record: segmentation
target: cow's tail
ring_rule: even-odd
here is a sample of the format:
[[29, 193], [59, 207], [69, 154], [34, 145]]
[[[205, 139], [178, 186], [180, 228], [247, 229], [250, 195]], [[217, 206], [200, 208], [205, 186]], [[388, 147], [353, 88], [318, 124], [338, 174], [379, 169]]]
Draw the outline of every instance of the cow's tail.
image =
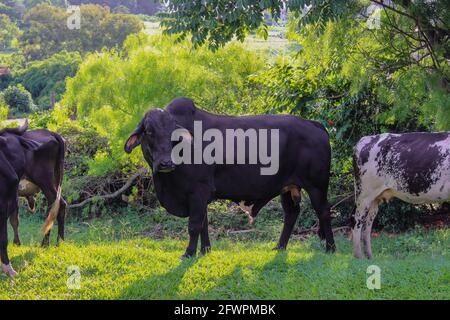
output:
[[52, 205], [45, 222], [42, 231], [46, 236], [53, 226], [54, 222], [58, 215], [60, 209], [61, 199], [61, 195], [62, 185], [64, 173], [64, 169], [65, 149], [66, 151], [65, 143], [63, 139], [60, 135], [56, 134], [54, 136], [58, 142], [59, 147], [58, 154], [57, 162], [55, 168], [55, 175], [57, 183], [58, 183], [56, 199]]
[[357, 204], [358, 197], [361, 191], [360, 192], [361, 185], [360, 168], [358, 164], [359, 160], [358, 159], [358, 155], [357, 148], [356, 145], [353, 149], [352, 161], [353, 169], [353, 173], [354, 195], [354, 205], [351, 213], [349, 219], [349, 225], [352, 230], [355, 226], [356, 222], [355, 217], [357, 207], [356, 202]]

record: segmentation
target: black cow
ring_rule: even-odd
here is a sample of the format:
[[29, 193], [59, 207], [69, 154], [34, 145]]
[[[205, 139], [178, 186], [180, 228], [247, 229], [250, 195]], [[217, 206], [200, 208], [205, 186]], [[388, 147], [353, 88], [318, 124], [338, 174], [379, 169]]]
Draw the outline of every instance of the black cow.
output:
[[[285, 213], [284, 226], [276, 249], [285, 249], [300, 211], [300, 190], [304, 189], [309, 195], [312, 204], [319, 217], [319, 236], [326, 239], [326, 252], [334, 252], [335, 246], [331, 226], [330, 208], [326, 198], [329, 182], [331, 153], [328, 134], [321, 124], [289, 115], [229, 116], [216, 115], [196, 108], [192, 100], [185, 98], [179, 98], [172, 101], [165, 110], [155, 109], [148, 111], [126, 142], [125, 151], [129, 153], [140, 144], [145, 158], [153, 170], [153, 178], [157, 197], [162, 205], [170, 214], [189, 218], [188, 228], [190, 239], [189, 244], [183, 257], [196, 256], [198, 237], [201, 239], [201, 255], [211, 250], [208, 232], [207, 205], [215, 199], [228, 199], [244, 205], [252, 218], [256, 216], [262, 207], [275, 197], [281, 194], [281, 202]], [[194, 141], [194, 147], [197, 139], [203, 140], [195, 131], [194, 121], [201, 121], [204, 130], [213, 129], [225, 135], [227, 129], [279, 130], [279, 169], [274, 175], [261, 175], [262, 164], [248, 163], [250, 143], [245, 144], [245, 164], [236, 164], [239, 157], [235, 147], [231, 165], [223, 154], [221, 163], [207, 164], [174, 164], [171, 154], [172, 148], [184, 141], [172, 142], [171, 135], [177, 128], [185, 130], [184, 139]], [[272, 150], [271, 144], [262, 147]], [[207, 143], [200, 142], [202, 150]]]
[[18, 188], [19, 182], [25, 171], [27, 157], [33, 152], [39, 148], [39, 144], [23, 136], [27, 128], [27, 123], [23, 127], [14, 129], [4, 129], [0, 130], [0, 254], [2, 265], [2, 269], [7, 275], [12, 277], [17, 275], [11, 265], [8, 257], [7, 248], [8, 241], [7, 232], [7, 224], [8, 216], [13, 212], [17, 211], [18, 207]]
[[[19, 196], [27, 198], [30, 209], [34, 211], [34, 195], [41, 190], [45, 195], [48, 205], [48, 214], [43, 229], [44, 237], [42, 241], [42, 246], [49, 246], [50, 231], [56, 218], [58, 222], [58, 235], [57, 240], [64, 240], [64, 228], [67, 203], [61, 196], [61, 187], [64, 171], [65, 145], [64, 139], [58, 134], [47, 130], [42, 129], [40, 130], [27, 131], [22, 136], [39, 143], [40, 147], [28, 156], [26, 162], [24, 175], [19, 185]], [[14, 233], [14, 243], [20, 246], [20, 240], [18, 228], [19, 222], [19, 218], [18, 209], [10, 214], [10, 220]]]

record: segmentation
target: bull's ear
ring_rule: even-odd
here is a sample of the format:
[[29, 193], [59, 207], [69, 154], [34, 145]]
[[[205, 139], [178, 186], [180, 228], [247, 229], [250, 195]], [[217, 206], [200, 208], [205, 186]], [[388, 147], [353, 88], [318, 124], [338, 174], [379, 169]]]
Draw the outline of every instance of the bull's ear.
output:
[[183, 127], [177, 124], [176, 126], [178, 133], [179, 131], [179, 136], [190, 143], [192, 142], [193, 138], [193, 137], [190, 131]]
[[142, 120], [127, 140], [125, 144], [124, 149], [126, 153], [131, 153], [133, 149], [140, 145], [144, 131], [144, 127], [143, 120]]

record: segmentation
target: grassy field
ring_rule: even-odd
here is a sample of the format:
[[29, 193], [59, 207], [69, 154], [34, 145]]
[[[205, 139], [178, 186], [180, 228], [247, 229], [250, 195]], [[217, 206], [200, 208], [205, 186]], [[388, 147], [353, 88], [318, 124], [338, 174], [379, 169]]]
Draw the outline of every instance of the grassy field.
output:
[[[213, 252], [207, 256], [180, 261], [179, 257], [184, 251], [187, 238], [185, 228], [186, 220], [171, 217], [161, 211], [151, 214], [130, 213], [125, 216], [113, 216], [82, 222], [73, 221], [68, 224], [66, 242], [58, 247], [54, 246], [44, 249], [39, 247], [40, 236], [39, 231], [43, 221], [41, 217], [22, 214], [21, 226], [22, 246], [18, 247], [10, 243], [9, 252], [14, 267], [19, 273], [19, 277], [12, 279], [0, 274], [0, 299], [225, 299], [449, 299], [450, 285], [449, 229], [430, 231], [418, 228], [411, 232], [391, 237], [383, 234], [375, 238], [373, 246], [375, 257], [372, 261], [354, 259], [351, 254], [351, 242], [343, 235], [337, 235], [337, 253], [329, 256], [323, 252], [323, 245], [314, 235], [302, 241], [294, 238], [286, 252], [276, 252], [271, 250], [276, 241], [281, 221], [276, 222], [266, 238], [252, 236], [252, 232], [240, 234], [229, 234], [213, 231]], [[370, 264], [381, 267], [381, 290], [370, 290], [366, 288], [367, 268]], [[80, 289], [69, 289], [67, 285], [68, 277], [67, 271], [70, 266], [78, 266], [81, 276]], [[168, 225], [174, 231], [169, 236], [164, 230]]]
[[[245, 47], [249, 50], [262, 53], [267, 53], [269, 57], [273, 58], [283, 56], [290, 50], [290, 46], [289, 41], [285, 38], [286, 27], [276, 26], [269, 27], [267, 40], [260, 37], [253, 33], [251, 34], [244, 40], [243, 45]], [[160, 27], [159, 22], [144, 22], [145, 30], [146, 34], [152, 35], [161, 34], [162, 30]]]

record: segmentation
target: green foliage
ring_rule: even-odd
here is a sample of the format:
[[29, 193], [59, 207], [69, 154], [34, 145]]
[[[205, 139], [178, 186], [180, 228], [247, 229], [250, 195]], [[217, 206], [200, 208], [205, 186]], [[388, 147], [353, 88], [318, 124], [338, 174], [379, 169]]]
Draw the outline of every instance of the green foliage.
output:
[[8, 16], [4, 14], [0, 14], [0, 50], [5, 50], [11, 47], [11, 44], [14, 39], [18, 36], [20, 32], [17, 26], [12, 22]]
[[[294, 67], [283, 65], [267, 71], [268, 82], [261, 79], [274, 89], [271, 94], [256, 99], [266, 102], [279, 110], [291, 111], [305, 106], [323, 104], [322, 110], [330, 109], [321, 92], [334, 91], [333, 96], [345, 95], [346, 102], [352, 102], [362, 96], [371, 98], [364, 100], [377, 105], [372, 105], [377, 122], [381, 122], [382, 126], [374, 126], [379, 130], [395, 128], [411, 129], [414, 125], [403, 125], [410, 122], [443, 130], [449, 129], [450, 118], [448, 86], [450, 73], [447, 61], [450, 54], [448, 31], [450, 6], [448, 1], [394, 1], [388, 4], [378, 1], [335, 1], [327, 0], [307, 1], [298, 0], [287, 2], [293, 17], [290, 22], [290, 39], [300, 43], [302, 49]], [[165, 33], [179, 34], [182, 39], [190, 34], [193, 44], [200, 45], [206, 43], [214, 50], [235, 38], [243, 40], [250, 30], [266, 30], [262, 12], [269, 10], [275, 19], [279, 17], [283, 2], [254, 0], [242, 1], [195, 1], [175, 0], [169, 2], [170, 12], [164, 15]], [[380, 12], [380, 29], [367, 29], [368, 5], [376, 3]], [[334, 105], [343, 103], [344, 99], [334, 99]], [[351, 125], [347, 124], [343, 129], [351, 129]], [[276, 79], [280, 70], [280, 78]]]
[[23, 86], [19, 85], [10, 86], [2, 92], [3, 99], [5, 103], [9, 108], [9, 109], [15, 113], [20, 113], [18, 114], [26, 113], [30, 112], [34, 106], [33, 105], [33, 101], [31, 95]]
[[123, 5], [120, 5], [116, 7], [112, 10], [113, 13], [120, 14], [128, 14], [130, 13], [130, 9], [127, 7]]
[[17, 1], [13, 0], [2, 0], [0, 3], [0, 14], [4, 14], [8, 16], [14, 21], [17, 19], [19, 19], [25, 8], [18, 3]]
[[0, 94], [0, 125], [2, 121], [7, 119], [9, 111], [8, 105], [6, 104], [4, 100], [3, 95]]
[[81, 13], [81, 22], [80, 29], [76, 29], [72, 30], [67, 27], [67, 20], [69, 15], [63, 8], [42, 4], [34, 7], [24, 16], [24, 23], [31, 25], [24, 32], [20, 39], [22, 47], [27, 57], [32, 60], [47, 58], [54, 54], [63, 50], [72, 51], [76, 51], [83, 53], [102, 49], [104, 47], [111, 48], [115, 46], [121, 47], [127, 35], [139, 32], [144, 26], [137, 16], [118, 14], [111, 14], [108, 8], [95, 5], [83, 5], [80, 7]]
[[192, 47], [187, 41], [174, 46], [173, 39], [161, 36], [150, 37], [144, 34], [129, 37], [125, 44], [126, 56], [114, 50], [90, 55], [82, 63], [76, 76], [67, 82], [67, 92], [61, 103], [80, 119], [86, 118], [102, 137], [107, 138], [112, 154], [98, 153], [91, 167], [91, 174], [106, 174], [105, 168], [112, 172], [131, 164], [142, 164], [142, 158], [137, 151], [130, 157], [123, 152], [123, 143], [148, 109], [156, 107], [163, 107], [174, 98], [181, 96], [188, 96], [194, 99], [199, 107], [221, 113], [232, 113], [239, 109], [239, 102], [242, 98], [242, 88], [246, 77], [262, 68], [263, 62], [254, 54], [235, 44], [213, 53], [206, 49], [192, 51]]
[[209, 47], [214, 50], [230, 41], [235, 37], [242, 42], [250, 31], [263, 30], [267, 28], [264, 12], [269, 12], [274, 20], [279, 20], [282, 11], [288, 8], [300, 19], [301, 25], [318, 21], [323, 24], [330, 20], [343, 16], [355, 11], [354, 6], [359, 1], [305, 0], [295, 0], [286, 2], [278, 0], [237, 0], [233, 1], [223, 0], [204, 0], [200, 1], [178, 0], [169, 0], [167, 13], [160, 14], [164, 19], [161, 24], [166, 28], [165, 32], [169, 34], [179, 34], [182, 39], [189, 35], [195, 46], [202, 45], [207, 42]]
[[70, 52], [62, 51], [47, 59], [30, 63], [27, 68], [19, 71], [15, 76], [15, 82], [22, 84], [32, 95], [38, 105], [47, 109], [51, 104], [51, 99], [53, 98], [54, 102], [59, 101], [62, 95], [65, 91], [65, 78], [74, 76], [78, 67], [82, 60], [80, 54], [76, 52]]

